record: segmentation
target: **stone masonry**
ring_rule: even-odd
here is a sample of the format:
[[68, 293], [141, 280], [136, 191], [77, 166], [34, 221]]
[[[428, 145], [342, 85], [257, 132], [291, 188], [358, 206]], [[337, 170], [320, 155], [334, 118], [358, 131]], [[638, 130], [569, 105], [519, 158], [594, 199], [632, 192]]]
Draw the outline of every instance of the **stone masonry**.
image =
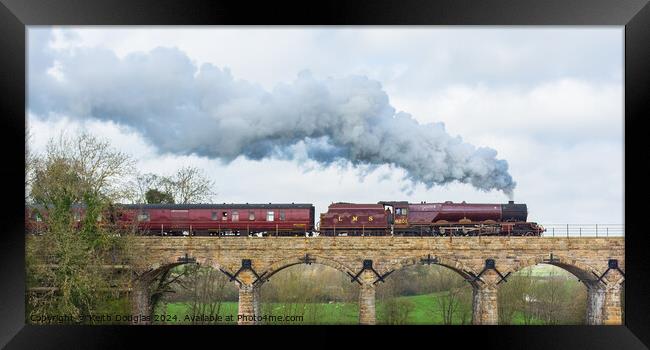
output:
[[[620, 269], [625, 272], [624, 241], [622, 237], [595, 238], [535, 237], [263, 237], [133, 237], [134, 266], [142, 277], [178, 264], [178, 258], [187, 255], [202, 265], [224, 270], [233, 275], [240, 270], [235, 282], [239, 288], [239, 324], [259, 324], [255, 316], [260, 316], [259, 291], [265, 280], [286, 267], [303, 263], [307, 260], [332, 267], [344, 273], [359, 275], [359, 324], [375, 324], [375, 284], [378, 276], [369, 269], [363, 270], [363, 260], [372, 260], [372, 266], [380, 275], [416, 264], [433, 263], [450, 268], [468, 280], [473, 288], [473, 324], [498, 324], [498, 288], [505, 283], [500, 276], [540, 263], [555, 265], [569, 271], [586, 284], [588, 292], [586, 324], [622, 324], [620, 293], [623, 276], [617, 269], [608, 269], [609, 260], [616, 260]], [[142, 311], [148, 310], [146, 294], [146, 279], [139, 279], [134, 285], [133, 301], [135, 310]], [[244, 260], [250, 260], [250, 268], [244, 267]], [[597, 279], [606, 272], [601, 281]]]

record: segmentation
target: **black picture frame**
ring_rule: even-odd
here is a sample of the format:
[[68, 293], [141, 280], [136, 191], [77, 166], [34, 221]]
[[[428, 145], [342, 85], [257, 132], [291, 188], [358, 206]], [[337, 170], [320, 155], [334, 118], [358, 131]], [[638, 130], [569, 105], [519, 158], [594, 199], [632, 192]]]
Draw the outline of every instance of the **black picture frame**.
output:
[[[650, 342], [650, 296], [648, 246], [643, 224], [646, 174], [641, 170], [648, 158], [644, 148], [647, 137], [641, 121], [649, 115], [650, 94], [650, 7], [647, 0], [474, 0], [426, 2], [413, 0], [266, 2], [140, 0], [136, 1], [80, 0], [0, 0], [0, 33], [1, 61], [0, 70], [2, 130], [4, 193], [3, 225], [1, 250], [0, 344], [12, 348], [114, 348], [132, 347], [144, 340], [143, 346], [194, 347], [238, 346], [279, 345], [285, 347], [309, 347], [329, 342], [343, 346], [349, 341], [340, 339], [343, 335], [366, 346], [397, 344], [412, 346], [528, 348], [589, 349], [612, 348], [628, 349], [645, 348]], [[18, 184], [24, 177], [24, 132], [26, 113], [26, 25], [160, 25], [186, 25], [222, 24], [363, 25], [610, 25], [625, 26], [625, 192], [626, 259], [625, 326], [525, 326], [345, 327], [218, 327], [157, 326], [149, 327], [125, 326], [33, 326], [25, 324], [24, 213], [22, 205], [24, 190]]]

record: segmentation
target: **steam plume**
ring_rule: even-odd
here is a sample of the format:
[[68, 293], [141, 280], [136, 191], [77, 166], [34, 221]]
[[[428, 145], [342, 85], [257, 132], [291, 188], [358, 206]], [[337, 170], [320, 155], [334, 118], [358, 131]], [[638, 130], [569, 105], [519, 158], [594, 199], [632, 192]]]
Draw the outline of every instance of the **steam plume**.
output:
[[273, 90], [267, 91], [255, 84], [233, 78], [229, 70], [206, 64], [197, 68], [184, 53], [176, 49], [157, 48], [147, 53], [133, 53], [119, 59], [112, 51], [98, 48], [51, 49], [30, 40], [30, 50], [40, 51], [36, 60], [30, 53], [29, 72], [29, 108], [36, 114], [45, 115], [54, 112], [78, 118], [94, 118], [114, 121], [138, 131], [161, 151], [179, 154], [196, 154], [229, 162], [241, 155], [250, 159], [306, 157], [325, 165], [343, 160], [355, 165], [376, 166], [390, 164], [404, 169], [409, 180], [429, 187], [457, 181], [470, 184], [480, 190], [500, 190], [511, 196], [515, 183], [508, 171], [508, 161], [496, 158], [497, 152], [490, 148], [478, 148], [448, 134], [442, 123], [420, 124], [408, 114], [394, 109], [380, 83], [363, 76], [353, 76], [320, 80], [304, 70], [290, 83], [277, 85]]

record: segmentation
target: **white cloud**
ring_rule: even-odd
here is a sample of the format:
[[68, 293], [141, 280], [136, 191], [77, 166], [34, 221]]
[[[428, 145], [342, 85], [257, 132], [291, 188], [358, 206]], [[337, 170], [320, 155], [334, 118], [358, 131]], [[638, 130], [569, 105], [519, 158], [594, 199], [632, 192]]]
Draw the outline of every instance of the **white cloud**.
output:
[[433, 91], [425, 98], [404, 98], [392, 99], [397, 108], [408, 108], [422, 122], [431, 122], [444, 120], [449, 131], [460, 134], [469, 139], [490, 135], [501, 137], [516, 134], [568, 142], [606, 138], [620, 142], [623, 128], [623, 97], [621, 84], [604, 84], [572, 79], [562, 79], [536, 85], [530, 88], [514, 87], [492, 87], [482, 84], [474, 86], [456, 85], [440, 90]]

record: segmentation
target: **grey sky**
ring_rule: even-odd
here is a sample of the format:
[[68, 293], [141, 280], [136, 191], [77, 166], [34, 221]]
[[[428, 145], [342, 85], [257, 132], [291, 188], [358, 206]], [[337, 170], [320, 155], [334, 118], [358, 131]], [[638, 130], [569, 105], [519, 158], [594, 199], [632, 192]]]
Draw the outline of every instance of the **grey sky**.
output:
[[[96, 86], [67, 86], [73, 90], [100, 89], [116, 78], [103, 72], [111, 72], [111, 65], [138, 51], [143, 58], [158, 47], [175, 48], [179, 56], [187, 58], [186, 66], [197, 71], [207, 62], [232, 76], [238, 86], [270, 92], [295, 81], [306, 70], [318, 81], [346, 79], [354, 74], [379, 82], [396, 112], [404, 111], [420, 124], [443, 122], [447, 133], [477, 147], [487, 147], [498, 151], [496, 158], [508, 161], [508, 172], [517, 183], [513, 199], [529, 204], [530, 220], [546, 223], [623, 223], [623, 142], [622, 27], [577, 28], [425, 27], [262, 28], [191, 27], [180, 30], [161, 27], [145, 28], [90, 27], [57, 29], [33, 27], [29, 29], [29, 70], [48, 70], [47, 79], [85, 81]], [[364, 170], [334, 163], [327, 167], [305, 158], [248, 160], [240, 157], [229, 163], [201, 156], [175, 154], [115, 115], [112, 121], [92, 118], [93, 112], [136, 104], [138, 99], [164, 97], [159, 90], [155, 96], [143, 96], [165, 84], [162, 80], [175, 74], [164, 69], [169, 66], [140, 66], [138, 73], [150, 67], [150, 80], [138, 84], [152, 88], [101, 101], [105, 104], [66, 108], [64, 115], [51, 111], [43, 100], [79, 95], [63, 95], [30, 73], [29, 120], [33, 149], [42, 150], [47, 139], [65, 128], [71, 134], [83, 128], [111, 139], [114, 145], [134, 155], [143, 171], [169, 173], [183, 165], [192, 164], [204, 168], [216, 182], [217, 202], [313, 202], [321, 212], [332, 201], [376, 202], [380, 200], [502, 202], [509, 198], [499, 191], [482, 192], [467, 184], [453, 183], [428, 189], [420, 183], [414, 187], [404, 180], [405, 170], [384, 165], [364, 175]], [[78, 71], [66, 73], [66, 63], [91, 50], [96, 67], [77, 65]], [[197, 135], [208, 129], [195, 126]], [[217, 90], [211, 99], [221, 98]], [[178, 90], [191, 96], [191, 90]]]

